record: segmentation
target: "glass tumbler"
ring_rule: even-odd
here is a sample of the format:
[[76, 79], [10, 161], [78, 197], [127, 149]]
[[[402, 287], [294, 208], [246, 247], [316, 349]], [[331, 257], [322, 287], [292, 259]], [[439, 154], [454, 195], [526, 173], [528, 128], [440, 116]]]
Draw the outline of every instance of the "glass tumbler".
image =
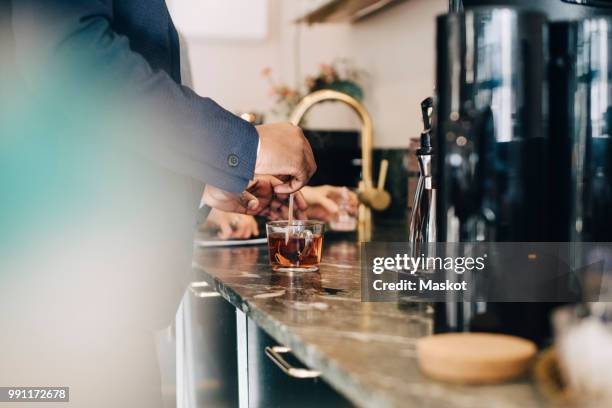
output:
[[310, 221], [295, 220], [290, 223], [287, 221], [270, 221], [266, 225], [270, 261], [273, 271], [290, 272], [307, 272], [318, 271], [321, 259], [323, 242], [324, 222], [308, 220]]

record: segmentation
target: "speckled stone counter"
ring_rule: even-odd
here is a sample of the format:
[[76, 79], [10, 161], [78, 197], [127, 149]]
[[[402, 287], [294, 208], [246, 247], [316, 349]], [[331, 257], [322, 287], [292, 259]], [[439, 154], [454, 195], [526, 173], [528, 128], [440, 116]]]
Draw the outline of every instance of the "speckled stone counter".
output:
[[[358, 406], [369, 407], [482, 407], [490, 408], [543, 406], [543, 402], [536, 389], [527, 380], [498, 386], [457, 386], [436, 382], [423, 377], [418, 369], [415, 354], [415, 339], [431, 333], [432, 321], [427, 305], [394, 303], [361, 303], [360, 295], [359, 245], [354, 242], [354, 237], [328, 234], [324, 245], [323, 262], [319, 272], [297, 274], [275, 273], [269, 266], [266, 246], [204, 249], [197, 249], [194, 261], [197, 278], [209, 282], [227, 300], [240, 309], [281, 344], [288, 346], [308, 367], [320, 371], [326, 381]], [[392, 228], [375, 229], [374, 240], [385, 241], [404, 240], [402, 227], [397, 225]]]

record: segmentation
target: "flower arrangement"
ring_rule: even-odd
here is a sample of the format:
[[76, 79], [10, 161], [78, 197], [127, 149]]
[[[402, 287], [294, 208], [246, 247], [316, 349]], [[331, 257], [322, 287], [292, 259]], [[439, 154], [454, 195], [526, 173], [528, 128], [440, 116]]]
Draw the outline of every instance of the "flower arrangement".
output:
[[285, 84], [276, 82], [272, 76], [272, 70], [269, 66], [262, 70], [262, 76], [268, 80], [271, 86], [270, 94], [275, 100], [275, 107], [271, 110], [274, 114], [287, 117], [303, 96], [318, 90], [325, 89], [330, 89], [345, 93], [353, 97], [358, 100], [362, 100], [364, 96], [362, 86], [358, 83], [362, 82], [367, 74], [364, 71], [353, 66], [349, 60], [345, 59], [337, 59], [331, 64], [320, 64], [318, 73], [314, 76], [307, 76], [304, 81], [304, 85], [302, 90], [292, 88]]

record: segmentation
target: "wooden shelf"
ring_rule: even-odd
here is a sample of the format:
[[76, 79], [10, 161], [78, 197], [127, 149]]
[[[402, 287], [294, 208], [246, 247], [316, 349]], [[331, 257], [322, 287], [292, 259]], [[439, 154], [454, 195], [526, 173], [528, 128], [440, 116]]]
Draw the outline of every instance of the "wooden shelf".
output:
[[392, 5], [407, 0], [329, 0], [320, 6], [300, 17], [295, 21], [298, 23], [305, 23], [309, 24], [320, 23], [354, 22]]

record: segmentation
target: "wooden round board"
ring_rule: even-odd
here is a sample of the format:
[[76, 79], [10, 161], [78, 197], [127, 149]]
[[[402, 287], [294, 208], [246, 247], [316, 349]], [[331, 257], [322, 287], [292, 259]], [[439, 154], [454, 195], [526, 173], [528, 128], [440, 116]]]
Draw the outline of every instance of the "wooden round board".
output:
[[421, 371], [428, 376], [435, 379], [449, 382], [467, 384], [487, 384], [503, 382], [519, 377], [527, 371], [537, 352], [537, 346], [532, 342], [522, 338], [500, 334], [482, 333], [446, 333], [429, 336], [419, 339], [417, 343], [417, 357]]

